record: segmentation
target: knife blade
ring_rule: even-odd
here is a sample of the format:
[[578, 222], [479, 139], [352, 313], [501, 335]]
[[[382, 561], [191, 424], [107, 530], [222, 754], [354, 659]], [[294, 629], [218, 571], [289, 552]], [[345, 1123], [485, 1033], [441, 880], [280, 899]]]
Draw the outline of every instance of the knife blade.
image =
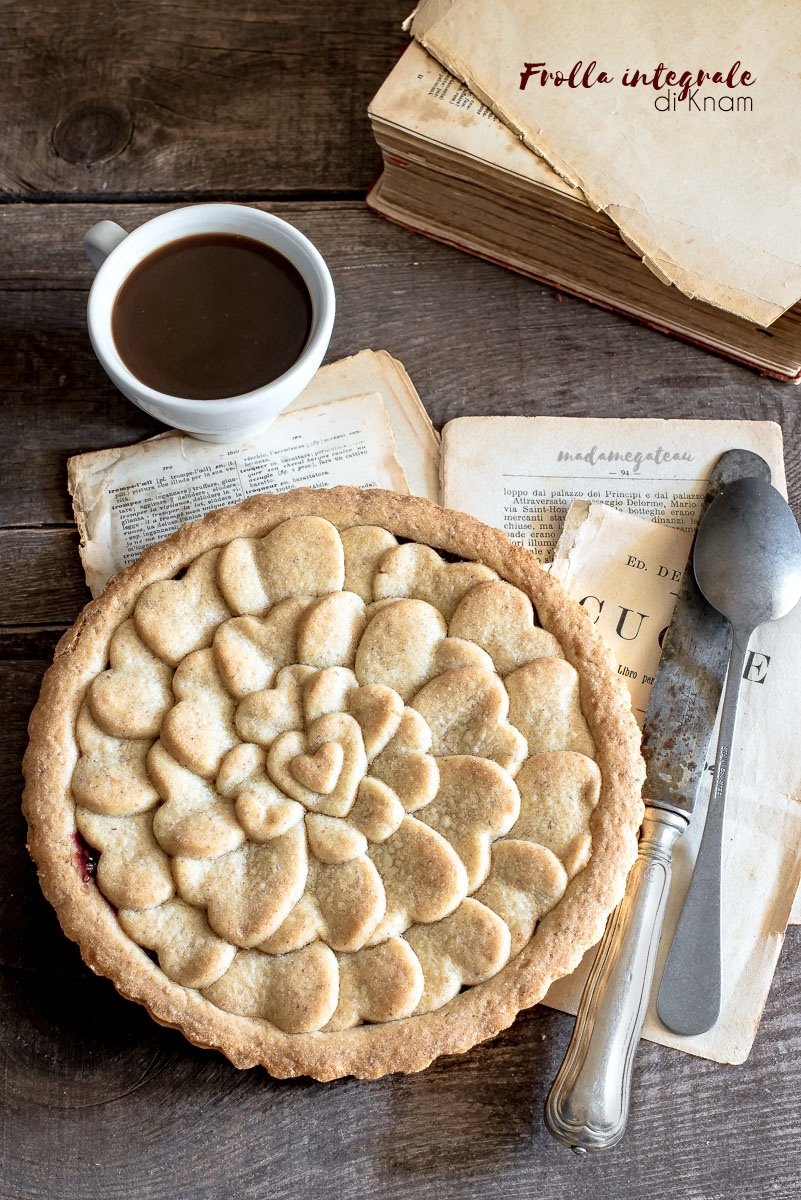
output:
[[[706, 762], [726, 672], [731, 631], [728, 621], [707, 603], [697, 586], [693, 570], [691, 550], [670, 625], [665, 636], [657, 675], [651, 692], [642, 734], [642, 752], [647, 769], [644, 792], [649, 804], [690, 816]], [[726, 484], [735, 479], [755, 476], [770, 482], [770, 467], [759, 455], [738, 448], [721, 455], [711, 473], [698, 519]]]
[[[693, 577], [691, 550], [646, 713], [643, 748], [647, 768], [645, 813], [637, 858], [628, 878], [625, 896], [610, 918], [585, 984], [571, 1041], [546, 1101], [545, 1124], [554, 1137], [578, 1153], [610, 1148], [623, 1137], [629, 1110], [632, 1063], [650, 997], [656, 957], [670, 883], [672, 846], [687, 828], [703, 772], [726, 669], [729, 632], [727, 624], [702, 598]], [[722, 454], [710, 476], [698, 520], [724, 485], [734, 479], [755, 476], [770, 479], [769, 466], [756, 454], [736, 449]]]

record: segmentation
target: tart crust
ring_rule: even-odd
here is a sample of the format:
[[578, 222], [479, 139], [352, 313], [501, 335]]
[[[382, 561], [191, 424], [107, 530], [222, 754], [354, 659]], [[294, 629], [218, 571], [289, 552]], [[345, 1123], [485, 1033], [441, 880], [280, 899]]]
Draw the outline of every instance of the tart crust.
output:
[[[533, 554], [511, 544], [505, 535], [469, 517], [424, 500], [384, 491], [340, 488], [256, 496], [234, 507], [214, 512], [146, 551], [132, 566], [114, 578], [101, 598], [90, 603], [60, 641], [30, 721], [30, 743], [24, 759], [25, 788], [23, 806], [29, 826], [29, 850], [37, 866], [43, 892], [55, 908], [64, 932], [76, 942], [89, 968], [111, 979], [121, 994], [144, 1005], [158, 1023], [179, 1029], [198, 1046], [219, 1049], [240, 1069], [260, 1064], [279, 1079], [305, 1074], [324, 1081], [347, 1075], [365, 1078], [424, 1069], [438, 1055], [464, 1051], [511, 1025], [519, 1011], [541, 1001], [552, 981], [571, 972], [602, 933], [606, 919], [623, 894], [642, 817], [640, 735], [610, 653], [584, 612], [541, 567]], [[80, 754], [74, 730], [89, 685], [107, 665], [110, 637], [131, 614], [143, 589], [155, 581], [172, 578], [203, 553], [240, 537], [261, 537], [290, 517], [312, 514], [324, 518], [341, 530], [358, 525], [380, 525], [395, 535], [486, 566], [530, 596], [543, 627], [557, 637], [565, 658], [579, 673], [581, 708], [594, 741], [601, 780], [600, 799], [591, 817], [592, 852], [586, 865], [571, 879], [561, 899], [540, 922], [532, 939], [494, 976], [459, 993], [437, 1010], [379, 1024], [363, 1024], [337, 1031], [286, 1034], [265, 1020], [225, 1012], [195, 990], [170, 981], [153, 959], [123, 931], [114, 910], [94, 882], [79, 870], [72, 775]]]

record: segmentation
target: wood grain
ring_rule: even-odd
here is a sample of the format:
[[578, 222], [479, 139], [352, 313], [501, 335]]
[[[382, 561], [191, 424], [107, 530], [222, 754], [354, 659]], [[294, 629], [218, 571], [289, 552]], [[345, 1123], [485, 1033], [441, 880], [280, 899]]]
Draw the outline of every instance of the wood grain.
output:
[[[144, 4], [130, 10], [104, 9], [111, 32], [78, 0], [72, 34], [66, 9], [39, 1], [15, 14], [0, 89], [11, 136], [3, 184], [15, 197], [31, 186], [36, 203], [5, 206], [0, 223], [0, 397], [4, 436], [0, 501], [0, 552], [7, 567], [0, 605], [0, 1200], [264, 1200], [407, 1200], [558, 1200], [588, 1196], [604, 1200], [782, 1200], [801, 1195], [801, 930], [790, 931], [752, 1057], [742, 1068], [724, 1068], [643, 1042], [635, 1066], [633, 1112], [624, 1143], [604, 1156], [580, 1161], [549, 1139], [540, 1120], [545, 1095], [567, 1044], [571, 1019], [540, 1007], [524, 1015], [498, 1040], [412, 1077], [369, 1083], [279, 1083], [259, 1071], [239, 1073], [217, 1054], [197, 1050], [91, 975], [58, 928], [24, 848], [20, 770], [28, 716], [56, 638], [86, 600], [65, 484], [65, 460], [72, 453], [139, 440], [160, 428], [116, 394], [90, 353], [83, 314], [91, 275], [79, 249], [82, 231], [103, 216], [132, 226], [161, 209], [157, 204], [75, 203], [106, 185], [126, 191], [207, 189], [225, 179], [226, 153], [215, 114], [222, 100], [212, 81], [207, 113], [192, 71], [214, 53], [200, 45], [213, 26], [231, 48], [249, 22], [255, 42], [274, 36], [284, 48], [280, 71], [287, 108], [258, 132], [250, 105], [269, 88], [268, 55], [239, 53], [228, 97], [234, 102], [230, 186], [245, 188], [275, 151], [275, 189], [336, 190], [358, 186], [373, 149], [359, 138], [343, 148], [343, 129], [362, 131], [362, 94], [382, 75], [398, 12], [357, 4], [339, 9], [320, 0], [269, 14], [249, 1], [237, 13]], [[800, 392], [379, 221], [359, 201], [274, 202], [269, 207], [308, 232], [331, 263], [340, 304], [330, 359], [369, 345], [388, 348], [405, 363], [436, 423], [471, 412], [773, 418], [784, 428], [791, 499], [801, 503]], [[61, 116], [84, 99], [83, 77], [95, 92], [133, 112], [132, 139], [104, 164], [56, 162], [47, 141]], [[353, 92], [308, 147], [300, 84], [289, 80], [315, 36], [326, 82], [308, 80], [315, 122], [352, 76], [352, 56], [333, 29], [343, 26], [361, 49]], [[68, 143], [113, 148], [119, 124], [80, 110]], [[122, 81], [119, 90], [98, 86], [115, 68]], [[123, 52], [135, 20], [142, 23], [129, 57]], [[36, 78], [41, 92], [24, 99], [18, 89]], [[45, 203], [49, 191], [71, 194], [71, 203]], [[137, 70], [141, 109], [130, 101]]]
[[12, 199], [46, 195], [66, 198], [144, 195], [224, 197], [267, 196], [291, 192], [331, 194], [364, 190], [381, 162], [366, 119], [366, 105], [408, 41], [399, 26], [411, 7], [407, 0], [353, 0], [342, 6], [323, 0], [300, 0], [283, 6], [243, 0], [231, 7], [204, 0], [187, 5], [170, 0], [142, 0], [132, 5], [98, 5], [86, 0], [31, 0], [26, 4], [4, 5], [0, 58], [0, 108], [5, 132], [0, 145], [0, 193]]
[[64, 627], [72, 623], [80, 608], [91, 598], [81, 575], [78, 554], [79, 535], [75, 529], [0, 529], [0, 560], [15, 567], [15, 587], [0, 590], [0, 631], [5, 627], [36, 627]]
[[34, 1200], [184, 1196], [202, 1200], [389, 1197], [440, 1200], [593, 1196], [629, 1200], [689, 1197], [707, 1200], [756, 1200], [796, 1196], [801, 1163], [790, 1078], [782, 1059], [798, 1041], [799, 984], [785, 955], [775, 983], [787, 1002], [784, 1011], [769, 1005], [761, 1037], [747, 1068], [721, 1068], [643, 1043], [635, 1067], [635, 1101], [625, 1143], [605, 1156], [580, 1161], [548, 1138], [540, 1119], [547, 1087], [566, 1047], [570, 1018], [539, 1008], [521, 1016], [510, 1031], [467, 1055], [437, 1063], [421, 1075], [367, 1083], [347, 1081], [321, 1086], [303, 1080], [279, 1084], [260, 1072], [238, 1073], [217, 1055], [186, 1046], [177, 1034], [152, 1028], [144, 1013], [116, 997], [106, 981], [13, 973], [2, 979], [0, 1004], [14, 1019], [15, 1042], [6, 1067], [8, 1105], [3, 1124], [6, 1196]]

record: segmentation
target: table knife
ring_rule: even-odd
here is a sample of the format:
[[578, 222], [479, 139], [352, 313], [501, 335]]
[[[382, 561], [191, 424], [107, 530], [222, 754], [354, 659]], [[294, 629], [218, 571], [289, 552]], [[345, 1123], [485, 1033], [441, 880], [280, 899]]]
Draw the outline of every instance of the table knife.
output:
[[[642, 752], [646, 763], [646, 805], [637, 858], [629, 876], [624, 897], [611, 915], [584, 988], [571, 1041], [546, 1101], [545, 1122], [553, 1136], [578, 1153], [611, 1148], [622, 1138], [628, 1117], [633, 1059], [647, 1009], [671, 877], [671, 848], [687, 827], [704, 770], [726, 669], [730, 631], [726, 620], [703, 599], [693, 576], [691, 551], [649, 701], [643, 732]], [[770, 480], [770, 468], [758, 455], [740, 449], [723, 453], [712, 472], [698, 519], [725, 484], [737, 478], [756, 476]]]

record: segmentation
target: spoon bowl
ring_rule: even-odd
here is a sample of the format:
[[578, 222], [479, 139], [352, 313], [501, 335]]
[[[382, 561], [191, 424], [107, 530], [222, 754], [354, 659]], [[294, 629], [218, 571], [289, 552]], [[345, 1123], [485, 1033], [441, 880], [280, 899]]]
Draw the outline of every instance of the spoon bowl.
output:
[[760, 625], [787, 615], [801, 598], [801, 533], [790, 508], [779, 492], [763, 479], [745, 478], [730, 483], [709, 507], [699, 528], [695, 545], [693, 564], [698, 585], [708, 602], [728, 619], [733, 626], [752, 631]]

